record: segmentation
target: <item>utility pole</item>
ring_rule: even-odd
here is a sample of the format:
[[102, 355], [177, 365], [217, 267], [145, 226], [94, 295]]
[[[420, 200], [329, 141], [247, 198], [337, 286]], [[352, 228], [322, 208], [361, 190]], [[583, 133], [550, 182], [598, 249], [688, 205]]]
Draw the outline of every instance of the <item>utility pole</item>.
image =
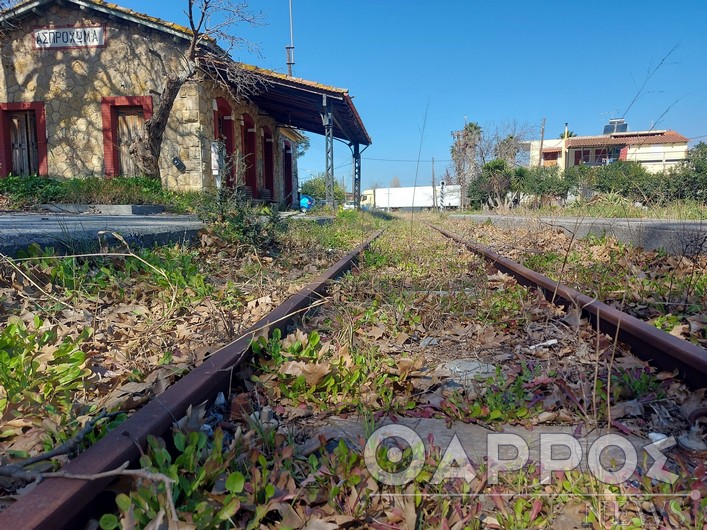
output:
[[436, 184], [435, 180], [434, 163], [434, 157], [432, 157], [432, 187], [433, 205], [433, 209], [435, 209], [436, 211], [437, 205], [437, 201]]
[[542, 155], [544, 140], [546, 118], [543, 118], [542, 124], [541, 127], [541, 136], [539, 149], [538, 166], [539, 167], [543, 166], [542, 165], [543, 159], [543, 153]]
[[294, 52], [293, 29], [292, 4], [292, 0], [289, 0], [289, 10], [290, 32], [290, 42], [289, 46], [286, 46], [286, 51], [288, 72], [288, 76], [292, 77], [293, 73], [292, 68], [294, 64]]
[[564, 135], [562, 150], [562, 155], [564, 163], [563, 164], [563, 170], [566, 170], [568, 166], [568, 160], [569, 152], [567, 148], [567, 141], [569, 133], [568, 124], [569, 123], [565, 122]]

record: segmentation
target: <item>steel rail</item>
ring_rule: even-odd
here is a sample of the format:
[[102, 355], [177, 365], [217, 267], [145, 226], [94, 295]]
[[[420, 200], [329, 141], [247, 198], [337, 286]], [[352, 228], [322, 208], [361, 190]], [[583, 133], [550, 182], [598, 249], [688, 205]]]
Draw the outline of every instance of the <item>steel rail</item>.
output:
[[[184, 416], [189, 406], [213, 400], [219, 392], [228, 392], [233, 372], [249, 355], [251, 339], [278, 328], [283, 330], [293, 317], [311, 307], [312, 302], [324, 296], [328, 283], [351, 268], [359, 255], [384, 231], [380, 230], [330, 267], [310, 283], [252, 326], [236, 340], [217, 351], [201, 364], [133, 414], [127, 420], [65, 466], [62, 471], [76, 475], [91, 475], [116, 469], [126, 462], [136, 463], [144, 449], [148, 435], [163, 436], [176, 420]], [[0, 513], [0, 529], [54, 530], [82, 527], [81, 521], [89, 506], [113, 479], [109, 478], [90, 480], [54, 477], [45, 479], [31, 491]]]
[[472, 243], [457, 235], [434, 225], [428, 225], [447, 237], [461, 244], [490, 261], [499, 271], [513, 275], [521, 285], [537, 287], [548, 301], [567, 307], [578, 307], [587, 318], [603, 332], [612, 336], [618, 332], [619, 340], [630, 345], [634, 354], [640, 358], [650, 362], [660, 369], [670, 371], [678, 369], [683, 380], [691, 387], [698, 388], [707, 386], [707, 350], [701, 347], [667, 333], [639, 319], [562, 284], [500, 255], [492, 250], [477, 243]]

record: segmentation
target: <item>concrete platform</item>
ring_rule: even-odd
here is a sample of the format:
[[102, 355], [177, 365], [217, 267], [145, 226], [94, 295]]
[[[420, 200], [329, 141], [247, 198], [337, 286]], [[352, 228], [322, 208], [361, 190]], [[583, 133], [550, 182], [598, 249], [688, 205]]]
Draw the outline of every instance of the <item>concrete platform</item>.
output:
[[707, 253], [707, 220], [699, 221], [624, 218], [536, 217], [525, 217], [509, 215], [481, 214], [466, 215], [462, 214], [454, 214], [449, 217], [467, 219], [480, 223], [489, 221], [496, 225], [504, 227], [528, 226], [533, 222], [550, 227], [559, 227], [569, 234], [574, 234], [576, 238], [583, 238], [590, 234], [597, 236], [610, 235], [625, 243], [649, 250], [662, 249], [671, 254], [690, 256], [700, 253]]
[[[37, 243], [42, 247], [52, 247], [60, 254], [90, 251], [99, 248], [99, 232], [117, 232], [132, 246], [143, 246], [190, 241], [204, 225], [197, 217], [182, 215], [99, 215], [85, 214], [77, 215], [49, 213], [45, 214], [25, 213], [0, 213], [0, 253], [13, 257], [33, 243]], [[105, 236], [109, 242], [117, 240], [109, 234]]]
[[54, 213], [70, 213], [79, 214], [88, 213], [106, 215], [153, 215], [163, 213], [165, 209], [164, 206], [156, 205], [126, 204], [122, 205], [102, 204], [92, 205], [94, 204], [42, 204], [39, 209]]

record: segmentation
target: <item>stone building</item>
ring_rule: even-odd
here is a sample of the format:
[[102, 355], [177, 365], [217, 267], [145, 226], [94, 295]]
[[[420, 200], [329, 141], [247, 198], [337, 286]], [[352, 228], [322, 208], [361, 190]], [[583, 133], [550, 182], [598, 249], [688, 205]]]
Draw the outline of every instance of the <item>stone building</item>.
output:
[[[145, 121], [150, 119], [164, 87], [166, 74], [184, 71], [183, 55], [192, 37], [189, 29], [98, 0], [27, 0], [0, 14], [3, 37], [0, 47], [0, 176], [32, 174], [67, 177], [135, 175], [138, 170], [129, 149], [135, 134], [142, 134]], [[259, 91], [247, 99], [232, 97], [234, 91], [222, 83], [188, 81], [180, 90], [166, 127], [159, 162], [163, 185], [169, 189], [201, 190], [224, 186], [242, 186], [255, 198], [291, 204], [297, 192], [296, 152], [301, 130], [326, 135], [328, 140], [337, 137], [350, 143], [354, 155], [371, 141], [347, 91], [242, 64], [258, 81]]]

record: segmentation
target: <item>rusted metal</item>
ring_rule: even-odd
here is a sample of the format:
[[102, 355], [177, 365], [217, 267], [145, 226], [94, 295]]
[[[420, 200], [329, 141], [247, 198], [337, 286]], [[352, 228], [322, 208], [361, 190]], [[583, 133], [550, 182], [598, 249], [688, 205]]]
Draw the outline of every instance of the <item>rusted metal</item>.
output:
[[[383, 231], [379, 231], [329, 268], [313, 281], [255, 324], [239, 338], [216, 352], [203, 363], [131, 416], [126, 421], [64, 467], [64, 471], [72, 474], [91, 475], [115, 469], [126, 462], [137, 462], [149, 435], [162, 436], [167, 432], [176, 419], [184, 416], [189, 406], [213, 400], [218, 393], [228, 391], [232, 373], [249, 355], [251, 338], [278, 328], [283, 330], [293, 317], [307, 310], [314, 301], [323, 297], [328, 283], [350, 269], [358, 257]], [[47, 530], [82, 527], [77, 522], [112, 479], [82, 480], [63, 478], [47, 478], [29, 493], [0, 513], [0, 529]]]
[[499, 271], [513, 275], [521, 285], [537, 287], [549, 301], [567, 307], [577, 307], [603, 332], [614, 337], [618, 329], [618, 336], [621, 341], [631, 346], [632, 352], [640, 358], [650, 362], [662, 370], [672, 371], [678, 368], [683, 379], [690, 387], [698, 388], [707, 386], [707, 350], [663, 331], [619, 310], [564, 285], [498, 254], [484, 246], [466, 241], [460, 236], [438, 227], [430, 225], [445, 236], [465, 246], [470, 250], [488, 259]]

